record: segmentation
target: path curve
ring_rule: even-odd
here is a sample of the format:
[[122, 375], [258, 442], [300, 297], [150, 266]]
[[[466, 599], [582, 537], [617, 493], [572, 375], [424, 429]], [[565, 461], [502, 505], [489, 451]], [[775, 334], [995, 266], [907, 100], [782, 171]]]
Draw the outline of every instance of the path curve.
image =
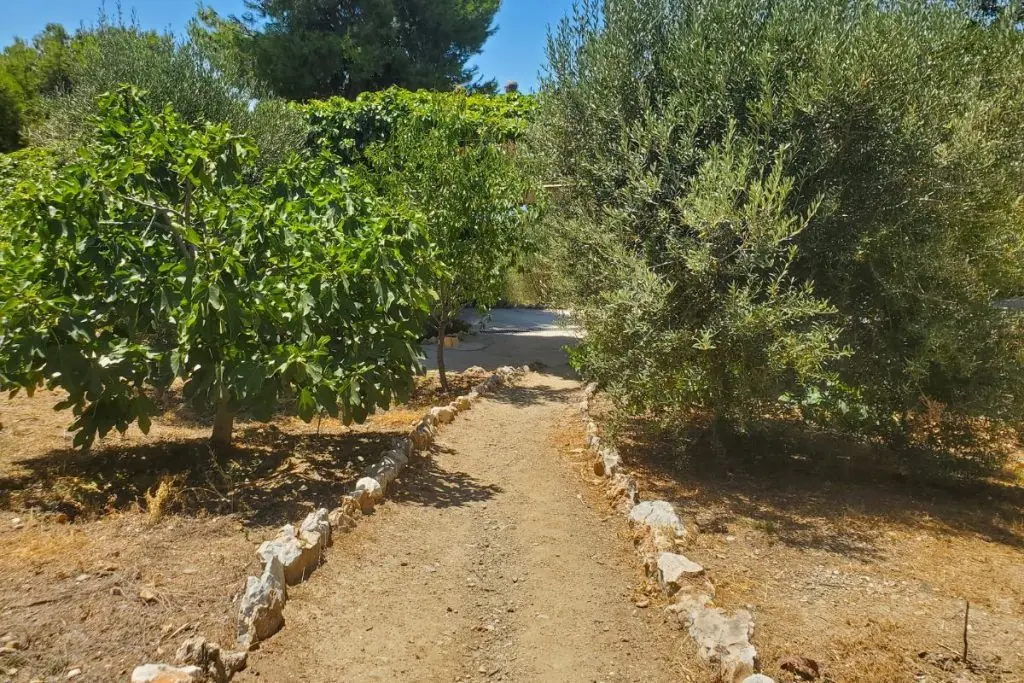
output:
[[442, 430], [432, 458], [416, 458], [399, 483], [393, 498], [351, 533], [338, 539], [326, 562], [307, 583], [290, 591], [285, 630], [250, 656], [250, 669], [235, 680], [316, 683], [344, 681], [684, 681], [695, 669], [682, 644], [683, 633], [669, 625], [661, 609], [637, 609], [637, 589], [644, 581], [624, 524], [583, 481], [578, 468], [556, 448], [556, 440], [577, 417], [570, 415], [579, 384], [550, 375], [530, 374], [518, 386], [500, 391]]

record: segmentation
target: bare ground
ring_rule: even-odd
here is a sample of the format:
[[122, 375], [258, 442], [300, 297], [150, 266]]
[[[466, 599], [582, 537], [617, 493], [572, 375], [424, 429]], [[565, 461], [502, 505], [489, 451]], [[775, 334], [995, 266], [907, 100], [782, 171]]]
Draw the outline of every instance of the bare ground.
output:
[[[65, 430], [72, 417], [50, 409], [63, 397], [54, 391], [0, 400], [0, 588], [0, 681], [60, 680], [77, 668], [83, 673], [74, 680], [104, 683], [125, 679], [138, 663], [169, 660], [182, 640], [196, 632], [227, 645], [233, 641], [234, 598], [243, 586], [246, 575], [257, 572], [254, 547], [282, 524], [296, 521], [316, 506], [334, 506], [359, 473], [428, 406], [451, 399], [440, 394], [435, 376], [423, 377], [410, 403], [375, 416], [365, 425], [347, 428], [334, 421], [308, 425], [286, 414], [268, 425], [240, 420], [233, 451], [213, 454], [206, 445], [210, 426], [206, 418], [188, 409], [174, 393], [163, 399], [164, 412], [147, 437], [135, 429], [101, 440], [89, 454], [72, 451]], [[453, 389], [463, 391], [480, 377], [452, 375]]]
[[380, 507], [373, 518], [336, 542], [326, 565], [308, 582], [290, 592], [285, 630], [255, 653], [240, 680], [315, 683], [364, 680], [399, 681], [659, 681], [704, 680], [683, 633], [668, 625], [661, 609], [641, 607], [646, 587], [623, 520], [579, 480], [583, 464], [578, 447], [584, 438], [568, 408], [578, 384], [548, 375], [533, 374], [517, 388], [504, 390], [443, 430], [433, 458], [417, 458], [400, 480], [394, 500]]
[[[1024, 488], [1007, 481], [983, 481], [946, 487], [925, 484], [912, 477], [894, 476], [851, 445], [827, 439], [816, 451], [802, 446], [790, 452], [752, 440], [735, 452], [706, 452], [654, 437], [638, 421], [623, 430], [620, 446], [626, 466], [638, 472], [642, 496], [673, 501], [693, 526], [686, 555], [706, 567], [717, 588], [716, 603], [726, 608], [749, 607], [758, 625], [754, 640], [765, 672], [781, 682], [804, 680], [782, 666], [789, 656], [807, 657], [819, 664], [820, 680], [838, 683], [915, 682], [920, 683], [1019, 683], [1024, 680]], [[970, 601], [967, 664], [962, 661], [965, 602]]]

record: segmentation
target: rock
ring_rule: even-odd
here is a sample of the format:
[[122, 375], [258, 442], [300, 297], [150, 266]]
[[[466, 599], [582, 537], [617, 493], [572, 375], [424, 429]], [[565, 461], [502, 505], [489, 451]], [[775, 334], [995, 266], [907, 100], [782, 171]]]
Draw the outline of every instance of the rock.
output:
[[617, 473], [621, 468], [621, 457], [615, 448], [605, 448], [600, 451], [599, 456], [595, 463], [594, 468], [595, 473], [599, 476], [611, 476]]
[[366, 514], [372, 512], [377, 503], [383, 499], [384, 493], [381, 484], [374, 479], [369, 477], [364, 477], [358, 481], [352, 496], [359, 504], [362, 510]]
[[461, 396], [456, 399], [453, 404], [458, 412], [464, 412], [471, 409], [472, 405], [472, 401], [468, 394], [465, 396]]
[[331, 527], [332, 535], [332, 539], [335, 534], [349, 532], [357, 526], [356, 518], [342, 507], [338, 507], [330, 511], [328, 518]]
[[738, 610], [731, 618], [720, 608], [704, 607], [693, 609], [688, 615], [689, 633], [698, 646], [700, 656], [705, 660], [719, 667], [721, 680], [731, 683], [738, 683], [752, 675], [757, 667], [757, 657], [755, 649], [749, 640], [753, 632], [753, 621], [750, 613], [745, 610]]
[[213, 683], [227, 683], [235, 673], [244, 669], [247, 661], [247, 652], [224, 652], [218, 644], [209, 642], [201, 636], [194, 636], [185, 640], [176, 652], [175, 661], [177, 665], [192, 665], [200, 668]]
[[469, 399], [471, 403], [479, 400], [480, 396], [479, 392], [474, 391], [470, 391], [470, 392], [464, 396]]
[[195, 666], [175, 667], [165, 664], [147, 664], [134, 668], [131, 678], [131, 683], [201, 683], [206, 677], [203, 670]]
[[236, 673], [245, 669], [247, 664], [247, 657], [248, 653], [244, 651], [221, 653], [221, 659], [225, 670], [229, 678]]
[[246, 589], [241, 601], [236, 630], [238, 646], [245, 650], [276, 633], [284, 624], [283, 610], [287, 597], [284, 567], [276, 557], [272, 557], [265, 567], [261, 577], [248, 577]]
[[391, 442], [391, 450], [404, 454], [407, 459], [411, 457], [413, 452], [413, 445], [410, 439], [406, 437], [394, 437]]
[[381, 463], [372, 467], [369, 472], [370, 476], [378, 482], [386, 492], [397, 479], [399, 474], [398, 468], [387, 464]]
[[456, 412], [455, 410], [449, 407], [436, 407], [431, 409], [431, 416], [432, 414], [438, 423], [442, 424], [449, 424], [454, 421]]
[[487, 371], [483, 368], [479, 366], [473, 366], [465, 370], [465, 374], [485, 374]]
[[79, 677], [83, 674], [83, 670], [80, 668], [73, 668], [66, 674], [65, 678], [69, 680]]
[[761, 674], [755, 674], [744, 679], [743, 679], [742, 683], [776, 683], [773, 679], [765, 675]]
[[685, 586], [674, 595], [676, 602], [665, 609], [671, 613], [675, 614], [678, 620], [688, 627], [690, 622], [690, 615], [694, 610], [703, 609], [711, 605], [715, 595], [714, 586], [707, 581], [703, 587]]
[[685, 536], [686, 532], [685, 527], [671, 503], [664, 501], [646, 501], [638, 504], [630, 510], [629, 518], [632, 522], [645, 525], [652, 528], [662, 527], [671, 529], [677, 537]]
[[808, 681], [816, 680], [820, 675], [820, 671], [818, 663], [814, 660], [806, 657], [795, 655], [790, 655], [783, 658], [778, 664], [779, 668], [793, 674], [802, 679]]
[[139, 590], [139, 597], [143, 602], [148, 604], [157, 602], [158, 598], [155, 592], [151, 589], [147, 587], [143, 587], [143, 588]]
[[434, 439], [434, 430], [432, 426], [421, 424], [410, 433], [410, 439], [416, 451], [424, 450], [432, 444]]
[[683, 587], [688, 579], [702, 575], [704, 571], [703, 567], [682, 555], [669, 552], [660, 552], [657, 556], [657, 571], [658, 579], [663, 591], [671, 595]]
[[304, 580], [320, 560], [322, 552], [322, 548], [319, 542], [314, 547], [299, 537], [294, 526], [286, 524], [279, 532], [277, 537], [272, 540], [262, 543], [257, 550], [257, 554], [265, 565], [269, 565], [272, 558], [276, 558], [283, 568], [285, 581], [289, 585], [294, 585]]
[[331, 524], [329, 520], [329, 512], [325, 507], [308, 514], [300, 525], [299, 530], [299, 538], [310, 547], [317, 548], [320, 554], [331, 544]]
[[620, 473], [613, 476], [613, 478], [608, 487], [608, 494], [616, 504], [626, 506], [631, 510], [639, 501], [639, 497], [637, 485], [635, 479], [631, 476]]
[[593, 397], [593, 395], [598, 391], [598, 385], [595, 381], [586, 385], [583, 392], [584, 396], [588, 399]]

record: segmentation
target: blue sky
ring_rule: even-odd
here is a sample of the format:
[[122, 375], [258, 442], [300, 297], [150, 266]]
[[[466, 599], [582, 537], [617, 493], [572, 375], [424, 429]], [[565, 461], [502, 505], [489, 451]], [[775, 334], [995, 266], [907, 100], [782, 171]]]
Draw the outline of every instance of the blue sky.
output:
[[[486, 45], [482, 54], [473, 61], [484, 78], [495, 78], [502, 84], [509, 80], [517, 80], [525, 91], [534, 89], [539, 71], [543, 63], [547, 26], [554, 23], [570, 9], [573, 0], [504, 0], [497, 22], [499, 29]], [[93, 23], [98, 15], [101, 0], [0, 0], [0, 44], [7, 45], [15, 36], [30, 38], [50, 22], [61, 23], [70, 30]], [[143, 27], [181, 32], [196, 9], [195, 0], [121, 0], [122, 11], [127, 16], [133, 12]], [[211, 0], [209, 4], [223, 14], [240, 13], [244, 7], [243, 0]], [[112, 1], [105, 4], [111, 13], [116, 6]]]

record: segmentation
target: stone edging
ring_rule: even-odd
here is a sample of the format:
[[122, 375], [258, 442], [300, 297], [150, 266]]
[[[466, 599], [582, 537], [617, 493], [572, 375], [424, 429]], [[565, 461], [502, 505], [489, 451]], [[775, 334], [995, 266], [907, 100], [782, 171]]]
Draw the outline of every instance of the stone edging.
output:
[[[368, 468], [348, 495], [342, 496], [339, 507], [329, 511], [324, 507], [308, 514], [298, 526], [284, 525], [274, 539], [261, 543], [256, 552], [263, 567], [262, 575], [248, 577], [245, 590], [241, 597], [237, 619], [237, 652], [228, 652], [198, 636], [187, 639], [175, 654], [176, 665], [150, 664], [136, 667], [131, 676], [131, 683], [226, 683], [246, 665], [247, 654], [257, 643], [270, 637], [282, 628], [288, 587], [303, 582], [322, 561], [326, 548], [331, 545], [333, 534], [351, 531], [356, 525], [359, 514], [368, 514], [383, 500], [414, 452], [427, 450], [433, 442], [440, 426], [451, 423], [459, 413], [470, 410], [474, 402], [503, 385], [508, 385], [531, 370], [528, 365], [520, 368], [501, 367], [467, 394], [459, 397], [446, 406], [433, 408], [411, 428], [408, 436], [397, 437], [378, 462]], [[483, 372], [482, 367], [469, 370]]]
[[637, 551], [649, 576], [656, 578], [663, 594], [676, 600], [666, 609], [686, 628], [698, 647], [700, 657], [716, 668], [719, 680], [729, 683], [775, 683], [770, 677], [756, 673], [758, 666], [756, 649], [750, 642], [754, 627], [752, 615], [745, 609], [736, 610], [732, 615], [714, 605], [715, 586], [707, 577], [704, 568], [677, 552], [679, 542], [688, 534], [685, 525], [671, 503], [664, 501], [641, 501], [635, 477], [624, 471], [620, 454], [614, 445], [604, 443], [598, 425], [590, 418], [590, 401], [598, 389], [592, 382], [585, 388], [579, 408], [587, 430], [587, 445], [595, 455], [593, 469], [596, 474], [607, 479], [606, 494], [614, 506], [627, 517], [633, 530]]

